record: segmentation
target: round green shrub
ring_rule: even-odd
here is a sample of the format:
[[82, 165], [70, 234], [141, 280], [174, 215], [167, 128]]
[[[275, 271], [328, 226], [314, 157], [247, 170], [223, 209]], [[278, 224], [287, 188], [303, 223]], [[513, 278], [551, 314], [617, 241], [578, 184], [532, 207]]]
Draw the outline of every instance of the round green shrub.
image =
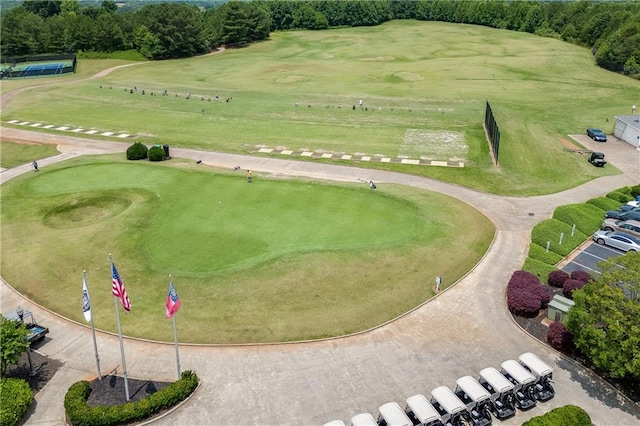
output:
[[148, 154], [148, 148], [143, 144], [139, 142], [136, 142], [128, 148], [126, 152], [126, 158], [129, 160], [135, 160], [146, 159]]
[[579, 407], [572, 405], [567, 405], [552, 410], [541, 416], [534, 417], [522, 424], [522, 426], [590, 426], [592, 425], [590, 417], [586, 411]]
[[23, 379], [9, 378], [0, 379], [0, 424], [4, 426], [13, 426], [17, 425], [28, 410], [34, 399], [34, 395], [27, 382]]
[[149, 161], [163, 161], [167, 158], [166, 157], [164, 149], [160, 146], [153, 146], [153, 147], [149, 149], [148, 154]]

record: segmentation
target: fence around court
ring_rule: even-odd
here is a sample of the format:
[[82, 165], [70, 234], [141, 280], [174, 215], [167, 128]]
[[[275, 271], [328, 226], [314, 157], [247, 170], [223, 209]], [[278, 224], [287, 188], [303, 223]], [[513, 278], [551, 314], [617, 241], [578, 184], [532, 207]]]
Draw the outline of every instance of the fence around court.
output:
[[77, 59], [75, 54], [59, 54], [57, 55], [46, 55], [13, 57], [6, 57], [2, 58], [0, 78], [16, 78], [58, 75], [76, 72], [77, 64]]

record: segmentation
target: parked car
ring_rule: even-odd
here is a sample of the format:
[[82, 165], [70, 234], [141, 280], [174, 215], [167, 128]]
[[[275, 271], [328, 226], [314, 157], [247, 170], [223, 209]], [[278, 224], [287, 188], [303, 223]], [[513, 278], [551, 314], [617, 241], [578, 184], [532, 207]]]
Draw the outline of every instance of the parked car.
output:
[[607, 137], [605, 133], [600, 129], [594, 128], [588, 128], [586, 132], [589, 137], [595, 141], [600, 142], [605, 142], [607, 141]]
[[640, 221], [640, 210], [634, 210], [624, 212], [616, 211], [607, 211], [605, 214], [605, 218], [610, 218], [618, 220], [635, 220]]
[[603, 159], [605, 158], [605, 154], [601, 152], [592, 152], [590, 156], [588, 158], [588, 162], [597, 167], [604, 167], [605, 163], [607, 162]]
[[639, 252], [640, 250], [640, 239], [629, 234], [617, 231], [604, 231], [600, 230], [595, 232], [592, 239], [601, 245], [606, 245], [617, 248], [626, 252], [632, 251]]
[[605, 219], [604, 223], [601, 226], [600, 230], [611, 231], [620, 231], [640, 238], [640, 221], [632, 220], [626, 220], [628, 221], [621, 220], [609, 219]]
[[626, 206], [628, 206], [632, 208], [639, 208], [640, 206], [640, 200], [633, 200], [635, 201], [630, 201], [626, 203]]
[[622, 205], [618, 210], [622, 212], [634, 210], [640, 211], [640, 206], [635, 206], [628, 204], [624, 204], [626, 205]]

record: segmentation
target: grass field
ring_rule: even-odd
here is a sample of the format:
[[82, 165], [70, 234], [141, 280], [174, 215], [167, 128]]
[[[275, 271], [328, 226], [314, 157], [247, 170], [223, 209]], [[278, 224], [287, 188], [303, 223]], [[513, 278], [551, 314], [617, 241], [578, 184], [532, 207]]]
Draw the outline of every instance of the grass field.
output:
[[51, 156], [58, 154], [57, 148], [53, 145], [41, 144], [33, 144], [15, 143], [3, 140], [0, 146], [0, 167], [5, 168], [10, 168], [27, 163], [29, 163], [35, 160]]
[[[137, 134], [148, 144], [158, 143], [240, 153], [254, 153], [260, 147], [305, 148], [314, 151], [374, 154], [464, 160], [465, 168], [419, 167], [394, 164], [371, 164], [365, 165], [433, 177], [490, 192], [524, 195], [548, 193], [566, 189], [602, 175], [616, 172], [614, 168], [592, 168], [583, 158], [564, 151], [561, 141], [572, 133], [583, 133], [586, 127], [597, 126], [611, 133], [614, 115], [622, 113], [640, 100], [640, 82], [598, 68], [589, 50], [552, 39], [516, 32], [464, 25], [429, 22], [397, 21], [374, 27], [274, 33], [269, 41], [215, 55], [183, 60], [151, 62], [119, 70], [99, 79], [40, 88], [14, 98], [3, 119], [18, 119]], [[499, 168], [492, 166], [482, 128], [486, 100], [490, 101], [502, 134]], [[134, 86], [146, 90], [146, 96], [123, 90]], [[148, 96], [168, 89], [170, 96]], [[352, 108], [362, 98], [366, 109]], [[192, 99], [184, 99], [189, 90]]]
[[193, 163], [176, 160], [163, 164], [126, 162], [120, 155], [76, 159], [19, 177], [2, 186], [1, 275], [25, 296], [69, 318], [82, 321], [79, 303], [69, 303], [76, 293], [80, 297], [82, 270], [87, 270], [96, 327], [115, 331], [108, 256], [111, 252], [133, 303], [133, 311], [122, 319], [126, 335], [171, 341], [172, 327], [162, 320], [170, 273], [183, 303], [178, 323], [182, 342], [243, 343], [311, 339], [344, 334], [370, 328], [411, 309], [432, 296], [434, 276], [442, 275], [447, 286], [466, 273], [483, 256], [493, 236], [493, 226], [484, 216], [466, 205], [443, 195], [388, 185], [373, 192], [364, 184], [333, 185], [301, 180], [270, 179], [259, 176], [249, 185], [241, 172], [203, 170]]

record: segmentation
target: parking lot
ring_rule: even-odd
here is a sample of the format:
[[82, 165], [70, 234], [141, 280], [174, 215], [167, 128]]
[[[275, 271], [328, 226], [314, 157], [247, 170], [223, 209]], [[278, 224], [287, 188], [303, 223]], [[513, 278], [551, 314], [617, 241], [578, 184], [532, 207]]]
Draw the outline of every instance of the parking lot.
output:
[[569, 273], [576, 270], [585, 271], [593, 275], [600, 274], [598, 263], [609, 258], [621, 256], [624, 252], [612, 247], [601, 245], [599, 245], [593, 241], [592, 241], [586, 246], [561, 269]]

